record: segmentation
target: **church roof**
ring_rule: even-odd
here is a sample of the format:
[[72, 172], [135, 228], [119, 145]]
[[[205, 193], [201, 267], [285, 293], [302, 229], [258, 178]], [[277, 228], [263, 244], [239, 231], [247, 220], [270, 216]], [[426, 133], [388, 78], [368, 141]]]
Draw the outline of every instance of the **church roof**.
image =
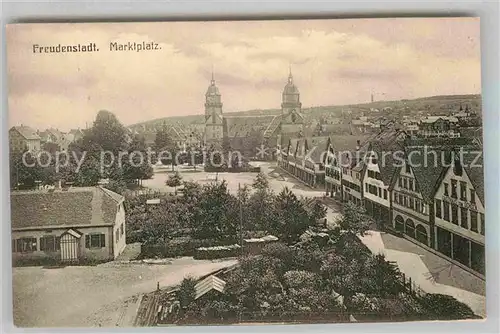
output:
[[288, 82], [284, 88], [283, 93], [285, 95], [297, 95], [299, 94], [299, 90], [298, 89], [293, 82], [293, 77], [291, 72], [291, 70], [288, 78]]
[[217, 86], [216, 87], [214, 80], [208, 88], [206, 94], [206, 96], [220, 95], [220, 93]]

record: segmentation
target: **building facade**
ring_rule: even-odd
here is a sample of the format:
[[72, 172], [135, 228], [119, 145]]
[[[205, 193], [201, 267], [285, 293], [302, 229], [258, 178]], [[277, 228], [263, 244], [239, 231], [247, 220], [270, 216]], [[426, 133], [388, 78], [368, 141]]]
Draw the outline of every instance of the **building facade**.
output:
[[114, 259], [123, 252], [126, 244], [124, 197], [109, 190], [99, 187], [86, 187], [55, 190], [21, 191], [12, 191], [11, 196], [12, 238], [12, 250], [13, 262], [50, 259], [56, 262], [77, 262], [89, 260], [105, 261]]
[[435, 234], [434, 243], [435, 249], [444, 255], [484, 275], [485, 267], [484, 261], [485, 255], [485, 217], [483, 179], [482, 161], [476, 162], [477, 167], [471, 167], [471, 161], [465, 161], [464, 166], [457, 159], [454, 164], [448, 168], [434, 195], [435, 215]]
[[40, 151], [41, 145], [40, 137], [37, 135], [36, 131], [31, 128], [27, 126], [22, 125], [12, 127], [9, 131], [9, 146], [12, 153], [21, 153], [26, 151], [35, 152]]

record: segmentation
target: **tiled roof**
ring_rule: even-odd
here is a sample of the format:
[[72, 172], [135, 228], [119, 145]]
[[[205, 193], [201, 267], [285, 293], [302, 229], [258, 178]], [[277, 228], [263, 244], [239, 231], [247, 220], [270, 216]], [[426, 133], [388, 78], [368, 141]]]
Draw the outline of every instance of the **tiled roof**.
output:
[[69, 227], [83, 225], [114, 225], [117, 209], [117, 201], [122, 199], [121, 196], [103, 188], [99, 187], [74, 187], [66, 191], [58, 190], [51, 192], [46, 190], [36, 191], [15, 191], [11, 192], [11, 209], [12, 229], [49, 226], [54, 226]]
[[37, 134], [35, 130], [30, 127], [22, 125], [23, 126], [15, 126], [11, 128], [11, 130], [14, 129], [18, 131], [25, 139], [30, 140], [39, 140], [40, 138]]
[[320, 163], [324, 163], [324, 160], [326, 156], [322, 153], [327, 152], [327, 145], [329, 138], [330, 137], [312, 137], [307, 139], [307, 145], [309, 152], [308, 150], [310, 160], [316, 164]]
[[[411, 154], [411, 158], [410, 165], [422, 196], [427, 202], [431, 202], [434, 198], [434, 194], [438, 186], [448, 167], [444, 166], [448, 164], [451, 156], [451, 149], [447, 147], [441, 147], [407, 146], [405, 149], [406, 163], [408, 163], [409, 154]], [[431, 150], [436, 153], [436, 155], [429, 153]], [[441, 163], [444, 159], [445, 164]]]
[[266, 130], [275, 117], [275, 115], [259, 115], [257, 116], [225, 116], [224, 121], [227, 127], [227, 136], [231, 138], [234, 137], [245, 137], [252, 133], [256, 131], [260, 132], [263, 134]]
[[464, 166], [465, 164], [465, 169], [470, 180], [483, 205], [485, 204], [484, 197], [484, 165], [483, 155], [481, 155], [475, 162], [476, 154], [464, 154], [463, 158]]
[[215, 290], [222, 293], [224, 290], [226, 283], [226, 282], [221, 279], [220, 279], [213, 275], [211, 275], [202, 280], [195, 285], [195, 299], [197, 299], [204, 295], [210, 291]]

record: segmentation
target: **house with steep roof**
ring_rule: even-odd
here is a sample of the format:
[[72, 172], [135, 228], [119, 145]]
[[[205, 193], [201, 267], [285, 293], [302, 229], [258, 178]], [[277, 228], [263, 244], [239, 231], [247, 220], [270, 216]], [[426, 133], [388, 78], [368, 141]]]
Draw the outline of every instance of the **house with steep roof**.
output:
[[279, 166], [303, 182], [312, 187], [323, 187], [325, 180], [325, 171], [326, 151], [329, 138], [327, 137], [311, 137], [307, 138], [298, 138], [290, 139], [286, 148], [281, 154], [281, 158], [278, 162]]
[[[441, 159], [448, 160], [450, 155], [450, 151], [439, 147], [413, 146], [406, 146], [404, 152], [404, 159], [401, 166], [397, 169], [395, 178], [391, 187], [392, 205], [392, 228], [414, 241], [428, 247], [433, 247], [433, 207], [435, 187], [440, 181], [443, 175], [445, 168], [441, 162]], [[436, 155], [427, 151], [431, 151], [436, 153]]]
[[30, 127], [21, 124], [20, 126], [13, 126], [9, 131], [9, 145], [11, 152], [16, 153], [21, 153], [27, 150], [31, 152], [35, 152], [40, 150], [41, 144], [40, 136], [36, 132], [35, 130]]
[[389, 130], [376, 136], [369, 144], [367, 152], [364, 158], [365, 168], [363, 172], [363, 194], [364, 206], [368, 214], [381, 224], [386, 224], [391, 221], [390, 214], [391, 210], [390, 199], [390, 187], [398, 164], [397, 155], [403, 156], [403, 147], [402, 143], [407, 136], [404, 131], [396, 130]]
[[113, 260], [124, 250], [126, 237], [124, 200], [122, 196], [102, 187], [70, 187], [72, 188], [30, 191], [11, 191], [11, 209], [12, 255], [14, 264], [17, 260], [50, 259], [60, 262], [76, 262], [84, 260]]
[[463, 155], [463, 160], [456, 156], [451, 166], [447, 167], [433, 195], [435, 209], [434, 214], [434, 248], [439, 252], [458, 264], [484, 275], [485, 271], [485, 210], [484, 187], [483, 157], [474, 152], [483, 151], [477, 148], [472, 148], [469, 152]]
[[331, 197], [342, 201], [342, 170], [340, 162], [340, 157], [343, 152], [349, 152], [357, 150], [361, 147], [361, 142], [364, 142], [369, 137], [360, 135], [355, 136], [353, 135], [329, 135], [326, 151], [325, 174], [325, 186], [326, 194]]

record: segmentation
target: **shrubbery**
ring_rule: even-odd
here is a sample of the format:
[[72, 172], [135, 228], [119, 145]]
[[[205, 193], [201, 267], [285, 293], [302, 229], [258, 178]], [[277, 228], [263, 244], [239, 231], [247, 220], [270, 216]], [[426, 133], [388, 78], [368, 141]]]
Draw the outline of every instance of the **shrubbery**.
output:
[[215, 259], [233, 257], [238, 257], [241, 253], [241, 247], [236, 244], [232, 244], [234, 245], [223, 246], [205, 247], [201, 247], [195, 250], [194, 259]]
[[217, 240], [211, 239], [192, 239], [188, 237], [184, 238], [180, 238], [169, 240], [163, 244], [158, 244], [150, 245], [146, 244], [142, 245], [142, 250], [140, 258], [144, 259], [147, 258], [170, 258], [184, 256], [195, 256], [197, 248], [204, 247], [210, 247], [220, 245], [225, 246], [234, 244], [234, 240], [228, 239], [224, 240], [224, 239]]

